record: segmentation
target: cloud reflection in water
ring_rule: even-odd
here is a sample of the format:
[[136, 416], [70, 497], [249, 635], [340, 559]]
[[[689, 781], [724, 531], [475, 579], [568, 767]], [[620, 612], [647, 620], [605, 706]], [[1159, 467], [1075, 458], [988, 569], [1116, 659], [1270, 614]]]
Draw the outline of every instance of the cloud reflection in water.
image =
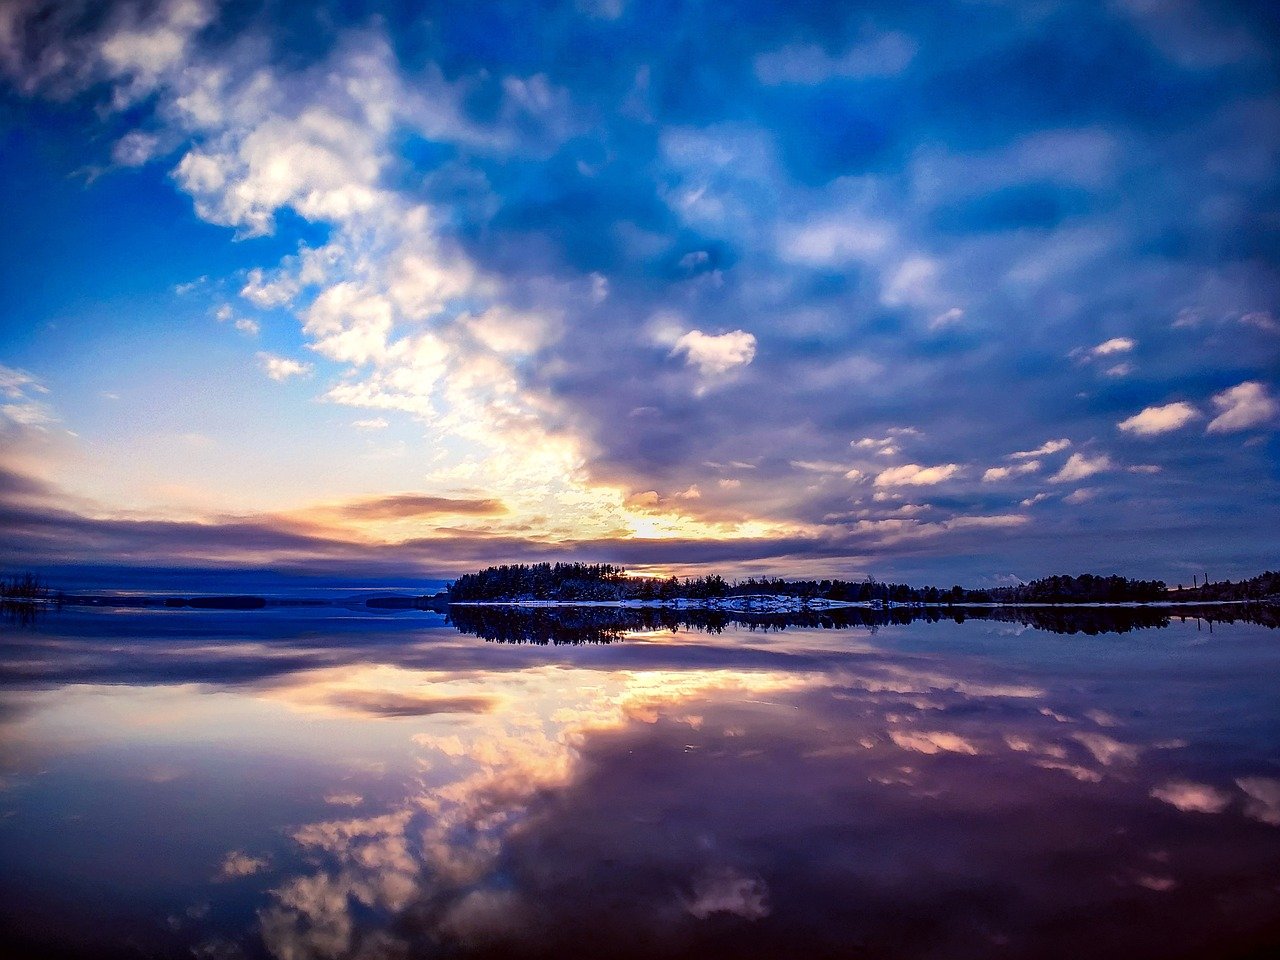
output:
[[[153, 618], [133, 616], [129, 643], [103, 636], [90, 617], [5, 649], [5, 669], [22, 676], [4, 697], [26, 705], [6, 719], [17, 753], [58, 771], [119, 746], [146, 747], [140, 730], [162, 702], [179, 717], [172, 736], [195, 768], [207, 757], [212, 726], [245, 715], [274, 733], [258, 743], [236, 733], [221, 744], [250, 799], [274, 774], [249, 763], [253, 752], [300, 751], [310, 729], [321, 774], [308, 798], [270, 812], [240, 800], [276, 844], [251, 844], [218, 823], [209, 839], [225, 844], [203, 876], [224, 875], [191, 895], [214, 904], [207, 919], [188, 918], [169, 944], [293, 960], [427, 956], [574, 956], [590, 943], [609, 956], [867, 956], [906, 957], [1166, 956], [1220, 949], [1227, 954], [1277, 941], [1280, 780], [1274, 748], [1280, 715], [1265, 679], [1278, 664], [1272, 635], [1257, 625], [1220, 626], [1212, 649], [1190, 623], [1129, 635], [1058, 637], [992, 621], [754, 632], [728, 623], [721, 633], [623, 633], [621, 644], [549, 647], [490, 645], [420, 619], [377, 620], [323, 634], [274, 622], [274, 637], [184, 639]], [[78, 755], [51, 735], [70, 711], [94, 710], [100, 724]], [[174, 663], [193, 679], [158, 702], [147, 661]], [[87, 673], [102, 679], [115, 667], [122, 676], [89, 707], [74, 693]], [[164, 824], [202, 815], [199, 798], [157, 808]], [[17, 785], [4, 798], [17, 808], [3, 830], [33, 815]], [[1, 852], [12, 865], [23, 844], [6, 831]]]

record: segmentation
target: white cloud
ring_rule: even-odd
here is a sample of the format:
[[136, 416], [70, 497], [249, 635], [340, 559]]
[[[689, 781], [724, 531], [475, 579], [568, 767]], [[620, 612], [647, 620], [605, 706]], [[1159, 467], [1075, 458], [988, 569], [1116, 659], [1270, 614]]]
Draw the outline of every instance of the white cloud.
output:
[[271, 308], [289, 303], [300, 290], [292, 277], [269, 280], [262, 268], [254, 268], [248, 272], [246, 283], [240, 291], [240, 296], [263, 308]]
[[941, 483], [955, 476], [961, 469], [960, 465], [953, 463], [927, 467], [916, 464], [907, 464], [887, 469], [878, 474], [874, 482], [874, 486], [929, 486]]
[[939, 731], [932, 732], [891, 730], [889, 734], [894, 743], [900, 748], [930, 755], [945, 752], [973, 755], [977, 755], [979, 751], [970, 741], [954, 733]]
[[327, 804], [352, 807], [360, 805], [363, 801], [363, 797], [360, 794], [335, 792], [325, 795], [324, 800]]
[[678, 337], [669, 355], [673, 357], [683, 353], [688, 365], [697, 367], [702, 377], [719, 377], [738, 367], [750, 364], [756, 355], [756, 338], [748, 332], [736, 330], [720, 335], [708, 335], [695, 328]]
[[806, 224], [784, 230], [780, 238], [779, 253], [784, 260], [808, 266], [829, 267], [847, 264], [851, 262], [872, 260], [888, 248], [894, 237], [888, 226], [851, 214], [840, 217]]
[[222, 879], [232, 879], [254, 875], [267, 868], [269, 862], [264, 858], [252, 857], [240, 851], [231, 851], [226, 856], [221, 864], [219, 873]]
[[1008, 455], [1006, 459], [1029, 459], [1053, 454], [1071, 447], [1070, 439], [1063, 438], [1056, 440], [1049, 440], [1036, 449], [1015, 452]]
[[362, 419], [353, 422], [353, 425], [359, 429], [373, 431], [386, 429], [389, 425], [389, 421], [381, 417]]
[[258, 352], [257, 358], [262, 369], [271, 379], [278, 381], [284, 381], [292, 377], [309, 375], [313, 369], [312, 364], [263, 352]]
[[1222, 812], [1230, 803], [1230, 795], [1211, 786], [1184, 781], [1175, 781], [1158, 786], [1151, 791], [1151, 796], [1175, 807], [1180, 811], [1213, 814]]
[[1181, 428], [1201, 417], [1200, 412], [1191, 404], [1179, 401], [1165, 405], [1148, 407], [1133, 416], [1121, 421], [1117, 425], [1120, 430], [1144, 436], [1151, 436], [1173, 431]]
[[204, 146], [192, 150], [179, 163], [175, 175], [180, 185], [196, 198], [197, 211], [208, 221], [241, 228], [247, 236], [271, 233], [275, 210], [289, 205], [310, 221], [344, 220], [369, 211], [379, 202], [377, 185], [384, 162], [377, 148], [377, 129], [357, 118], [347, 118], [328, 106], [309, 106], [296, 116], [269, 116], [238, 140], [221, 150]]
[[1086, 488], [1079, 488], [1063, 498], [1063, 502], [1074, 505], [1079, 505], [1095, 498], [1099, 492], [1097, 488], [1084, 487]]
[[322, 292], [305, 312], [303, 330], [314, 338], [314, 348], [322, 354], [336, 361], [360, 364], [386, 359], [394, 320], [394, 309], [388, 298], [375, 288], [353, 281], [334, 284]]
[[982, 477], [982, 482], [997, 482], [1013, 476], [1029, 474], [1038, 471], [1041, 466], [1040, 460], [1032, 460], [1015, 465], [1002, 467], [993, 467], [986, 470]]
[[1101, 454], [1095, 457], [1089, 457], [1081, 453], [1073, 453], [1061, 469], [1048, 480], [1052, 483], [1065, 483], [1078, 481], [1094, 475], [1114, 469], [1116, 464], [1105, 454]]
[[235, 320], [234, 327], [239, 331], [247, 336], [255, 337], [259, 335], [260, 331], [260, 325], [256, 320], [245, 318], [240, 318]]
[[1267, 385], [1257, 381], [1247, 381], [1213, 396], [1210, 400], [1219, 414], [1208, 424], [1207, 433], [1235, 432], [1265, 425], [1277, 418], [1280, 413], [1280, 402], [1270, 395]]
[[1141, 751], [1138, 746], [1121, 742], [1102, 734], [1085, 732], [1073, 734], [1073, 738], [1088, 750], [1094, 757], [1097, 762], [1108, 766], [1118, 762], [1129, 764], [1136, 763]]
[[160, 137], [155, 134], [138, 130], [127, 133], [112, 148], [112, 161], [122, 166], [135, 167], [144, 165], [160, 153], [162, 149]]
[[101, 42], [97, 53], [110, 74], [130, 80], [127, 84], [117, 88], [115, 95], [118, 105], [123, 105], [154, 89], [161, 75], [184, 60], [192, 37], [213, 20], [215, 4], [209, 0], [167, 0], [160, 4], [153, 15], [144, 22], [123, 24]]
[[1125, 337], [1116, 337], [1098, 344], [1087, 351], [1089, 357], [1096, 358], [1118, 354], [1132, 351], [1138, 343], [1133, 339]]

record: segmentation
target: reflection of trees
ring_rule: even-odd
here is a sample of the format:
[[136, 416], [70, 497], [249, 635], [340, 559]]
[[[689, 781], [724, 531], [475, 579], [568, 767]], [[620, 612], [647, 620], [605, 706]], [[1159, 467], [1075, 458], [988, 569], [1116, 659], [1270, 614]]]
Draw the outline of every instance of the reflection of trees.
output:
[[[688, 624], [683, 612], [658, 608], [626, 609], [590, 607], [526, 608], [507, 606], [454, 606], [449, 608], [448, 619], [461, 632], [504, 643], [564, 644], [607, 643], [622, 640], [628, 632], [677, 631]], [[715, 633], [723, 630], [726, 618], [723, 614], [713, 613], [701, 627]]]
[[1006, 608], [982, 612], [991, 614], [987, 619], [1018, 623], [1057, 634], [1078, 634], [1095, 635], [1107, 633], [1126, 633], [1139, 629], [1164, 628], [1170, 625], [1170, 616], [1166, 610], [1144, 608]]
[[[55, 598], [45, 582], [35, 575], [30, 573], [0, 577], [0, 617], [12, 623], [22, 626], [30, 626], [34, 624], [42, 606]], [[57, 599], [60, 605], [61, 600], [60, 595]]]
[[0, 603], [0, 616], [7, 622], [24, 627], [29, 627], [34, 625], [41, 608], [36, 602], [4, 599]]
[[884, 610], [862, 608], [759, 614], [729, 611], [656, 608], [469, 606], [451, 605], [448, 620], [461, 632], [504, 643], [565, 644], [606, 643], [622, 640], [627, 633], [689, 630], [718, 634], [731, 624], [752, 631], [781, 631], [791, 627], [826, 629], [875, 628], [916, 622], [983, 620], [1015, 623], [1058, 634], [1121, 634], [1137, 630], [1169, 627], [1171, 620], [1258, 624], [1271, 628], [1280, 627], [1280, 609], [1273, 606], [1206, 606], [1176, 608], [1146, 607], [1116, 608], [1058, 607], [939, 608], [903, 607]]
[[1193, 607], [1073, 608], [1054, 607], [1032, 608], [999, 608], [978, 613], [987, 615], [989, 619], [1017, 622], [1054, 633], [1067, 634], [1081, 633], [1091, 635], [1129, 632], [1134, 630], [1167, 627], [1175, 619], [1181, 622], [1195, 620], [1209, 623], [1251, 623], [1273, 628], [1280, 626], [1280, 608], [1269, 605], [1225, 606], [1206, 605]]

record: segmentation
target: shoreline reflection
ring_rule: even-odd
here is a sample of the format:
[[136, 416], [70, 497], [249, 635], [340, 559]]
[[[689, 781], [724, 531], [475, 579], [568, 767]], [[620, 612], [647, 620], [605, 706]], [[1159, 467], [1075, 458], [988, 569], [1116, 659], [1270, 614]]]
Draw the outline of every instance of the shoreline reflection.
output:
[[867, 629], [915, 623], [964, 623], [971, 620], [1013, 623], [1056, 634], [1122, 634], [1137, 630], [1168, 628], [1172, 623], [1203, 622], [1209, 630], [1216, 623], [1249, 623], [1274, 629], [1280, 626], [1280, 608], [1262, 604], [1243, 606], [1209, 605], [1177, 608], [1027, 607], [977, 608], [901, 607], [884, 610], [857, 608], [762, 614], [700, 609], [594, 607], [590, 606], [522, 607], [511, 605], [452, 605], [446, 619], [461, 632], [499, 643], [562, 644], [604, 644], [621, 641], [633, 633], [688, 630], [716, 635], [731, 627], [778, 632], [790, 628]]

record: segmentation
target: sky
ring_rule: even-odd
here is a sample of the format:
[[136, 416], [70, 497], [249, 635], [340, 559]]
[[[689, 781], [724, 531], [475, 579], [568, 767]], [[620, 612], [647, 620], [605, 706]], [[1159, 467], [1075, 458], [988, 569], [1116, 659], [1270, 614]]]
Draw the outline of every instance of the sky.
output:
[[493, 562], [578, 559], [618, 562], [640, 572], [865, 577], [982, 585], [1083, 570], [1185, 581], [1250, 576], [1280, 560], [1280, 14], [1270, 2], [962, 0], [936, 3], [445, 3], [9, 0], [0, 13], [0, 567], [249, 568], [312, 574], [450, 577]]

